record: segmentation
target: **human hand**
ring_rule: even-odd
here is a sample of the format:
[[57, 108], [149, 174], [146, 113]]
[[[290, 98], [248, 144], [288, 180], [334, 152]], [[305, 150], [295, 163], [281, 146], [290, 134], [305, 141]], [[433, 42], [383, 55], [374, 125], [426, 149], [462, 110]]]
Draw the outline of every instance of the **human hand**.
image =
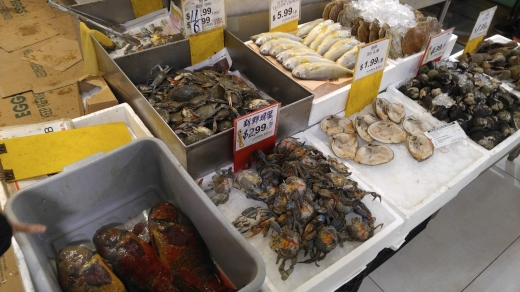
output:
[[37, 224], [32, 224], [20, 222], [16, 222], [8, 220], [9, 224], [10, 224], [13, 231], [13, 234], [18, 232], [31, 233], [44, 233], [47, 227], [45, 225]]

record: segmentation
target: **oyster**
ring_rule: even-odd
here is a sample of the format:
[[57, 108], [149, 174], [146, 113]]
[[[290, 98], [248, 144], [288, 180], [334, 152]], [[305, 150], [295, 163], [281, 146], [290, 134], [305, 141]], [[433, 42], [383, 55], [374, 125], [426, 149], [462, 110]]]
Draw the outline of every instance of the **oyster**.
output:
[[347, 159], [349, 158], [352, 159], [355, 157], [358, 146], [357, 135], [353, 133], [340, 133], [329, 137], [329, 140], [332, 150], [336, 156], [340, 158]]
[[405, 109], [403, 105], [399, 103], [389, 103], [384, 109], [386, 115], [388, 116], [389, 120], [393, 122], [398, 124], [402, 122], [405, 117]]
[[374, 165], [378, 165], [388, 163], [393, 159], [394, 155], [393, 151], [387, 146], [383, 145], [375, 145], [369, 144], [359, 148], [355, 155], [354, 160], [356, 163], [374, 166]]
[[332, 115], [323, 120], [320, 124], [321, 125], [321, 129], [325, 132], [330, 136], [341, 133], [355, 133], [354, 125], [350, 119], [345, 118]]
[[373, 142], [373, 138], [369, 135], [367, 131], [369, 126], [374, 123], [378, 121], [378, 120], [375, 116], [368, 114], [369, 115], [364, 115], [358, 116], [355, 118], [354, 123], [356, 131], [360, 137], [360, 138], [369, 143]]
[[414, 135], [407, 137], [406, 142], [407, 148], [413, 158], [420, 162], [425, 160], [432, 156], [434, 152], [434, 148], [433, 144], [428, 137], [422, 134]]
[[406, 139], [406, 135], [404, 131], [396, 124], [390, 121], [379, 121], [370, 125], [368, 129], [368, 134], [374, 139], [381, 142], [386, 143], [391, 143], [396, 144], [404, 142]]
[[430, 125], [430, 124], [423, 120], [417, 117], [413, 116], [409, 116], [404, 120], [402, 125], [404, 130], [409, 134], [412, 135], [418, 135], [430, 130], [434, 128]]
[[391, 103], [386, 100], [387, 99], [379, 98], [375, 98], [372, 104], [373, 105], [373, 109], [375, 113], [379, 118], [383, 120], [387, 120], [388, 119], [388, 115], [385, 112], [385, 108]]

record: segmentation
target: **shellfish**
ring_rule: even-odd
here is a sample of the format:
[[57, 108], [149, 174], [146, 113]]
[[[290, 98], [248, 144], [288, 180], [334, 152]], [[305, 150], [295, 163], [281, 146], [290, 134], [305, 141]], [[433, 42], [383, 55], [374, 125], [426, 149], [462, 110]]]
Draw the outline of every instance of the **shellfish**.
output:
[[375, 165], [379, 165], [384, 164], [389, 162], [393, 159], [394, 155], [393, 151], [387, 146], [383, 145], [376, 145], [368, 144], [360, 147], [356, 153], [354, 160], [356, 163], [374, 166]]
[[387, 120], [388, 118], [388, 116], [385, 111], [386, 106], [390, 104], [390, 102], [385, 99], [381, 98], [375, 98], [372, 104], [373, 105], [373, 109], [375, 113], [379, 118], [383, 120]]
[[352, 133], [340, 133], [333, 136], [329, 137], [329, 141], [332, 149], [335, 154], [339, 157], [345, 159], [349, 158], [352, 159], [355, 157], [358, 146], [357, 135]]
[[407, 137], [406, 142], [407, 148], [413, 158], [420, 162], [425, 160], [432, 156], [434, 152], [434, 148], [433, 144], [429, 138], [422, 134], [414, 135]]
[[368, 134], [374, 139], [381, 142], [385, 143], [396, 144], [404, 142], [406, 139], [406, 135], [404, 131], [396, 124], [390, 121], [380, 121], [370, 125], [368, 128]]
[[399, 103], [389, 103], [384, 109], [386, 115], [388, 116], [389, 120], [397, 124], [401, 123], [405, 117], [406, 113], [405, 114], [405, 109], [403, 105]]
[[345, 118], [332, 115], [323, 120], [320, 124], [321, 125], [321, 129], [327, 133], [330, 136], [341, 133], [355, 133], [355, 130], [354, 125], [350, 119]]
[[430, 130], [434, 128], [427, 122], [417, 117], [413, 116], [409, 116], [404, 120], [402, 124], [403, 128], [408, 134], [413, 135], [418, 135]]
[[373, 142], [373, 138], [369, 135], [367, 131], [369, 126], [374, 123], [378, 121], [378, 120], [375, 116], [368, 114], [369, 115], [364, 115], [358, 116], [355, 118], [354, 123], [356, 131], [360, 137], [360, 138], [369, 143]]

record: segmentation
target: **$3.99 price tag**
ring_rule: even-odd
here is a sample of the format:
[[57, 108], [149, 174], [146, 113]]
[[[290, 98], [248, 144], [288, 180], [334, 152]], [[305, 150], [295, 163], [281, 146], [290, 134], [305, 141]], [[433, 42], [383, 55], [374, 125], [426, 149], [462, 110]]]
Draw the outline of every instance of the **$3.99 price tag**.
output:
[[225, 20], [226, 18], [224, 0], [188, 0], [183, 3], [185, 30], [185, 35], [191, 35], [210, 30], [225, 25]]
[[497, 8], [497, 6], [494, 7], [483, 11], [482, 11], [479, 16], [474, 27], [471, 35], [469, 39], [470, 40], [486, 35], [492, 21], [495, 12]]
[[298, 20], [300, 17], [300, 0], [270, 0], [270, 29], [274, 28], [291, 21]]
[[236, 118], [234, 126], [235, 137], [234, 140], [235, 142], [234, 146], [235, 152], [254, 144], [276, 135], [279, 107], [279, 103], [276, 103], [269, 106], [243, 116]]
[[451, 28], [440, 33], [434, 36], [431, 36], [425, 50], [425, 53], [421, 65], [422, 65], [430, 61], [436, 61], [440, 60], [445, 51], [446, 45], [448, 41], [451, 37], [453, 33], [454, 28]]
[[356, 68], [354, 76], [354, 81], [376, 72], [384, 69], [390, 40], [389, 38], [385, 38], [366, 45], [360, 48], [356, 64]]

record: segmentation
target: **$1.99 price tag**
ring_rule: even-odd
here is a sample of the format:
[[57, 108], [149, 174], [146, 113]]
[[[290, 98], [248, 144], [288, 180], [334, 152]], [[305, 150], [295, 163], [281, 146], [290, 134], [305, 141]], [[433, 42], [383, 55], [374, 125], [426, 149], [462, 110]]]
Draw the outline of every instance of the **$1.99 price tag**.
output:
[[481, 37], [486, 35], [492, 21], [495, 12], [497, 8], [497, 6], [494, 7], [483, 11], [482, 11], [479, 16], [474, 27], [471, 35], [469, 39], [470, 40], [472, 40], [476, 38]]
[[425, 50], [425, 53], [421, 65], [426, 63], [430, 61], [436, 61], [440, 60], [445, 51], [446, 45], [448, 41], [451, 37], [453, 33], [454, 28], [451, 28], [440, 33], [434, 36], [431, 36]]
[[354, 81], [355, 81], [373, 73], [377, 72], [384, 69], [390, 40], [389, 38], [385, 38], [366, 45], [360, 48], [356, 64], [356, 68], [354, 76]]
[[226, 18], [224, 0], [188, 0], [184, 2], [183, 9], [184, 9], [185, 35], [191, 35], [210, 30], [225, 25], [225, 20]]
[[291, 21], [298, 20], [300, 17], [300, 0], [270, 0], [270, 28], [274, 28]]

